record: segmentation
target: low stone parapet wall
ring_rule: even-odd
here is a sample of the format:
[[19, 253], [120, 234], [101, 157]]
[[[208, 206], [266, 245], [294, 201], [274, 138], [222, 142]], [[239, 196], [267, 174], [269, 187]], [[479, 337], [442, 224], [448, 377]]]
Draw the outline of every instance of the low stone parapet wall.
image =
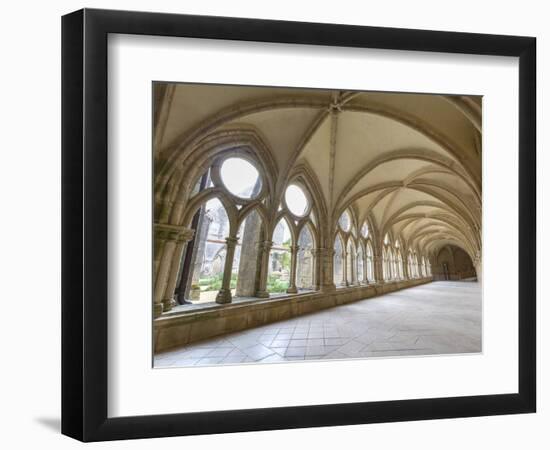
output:
[[188, 311], [184, 311], [160, 317], [154, 320], [154, 344], [156, 353], [205, 339], [237, 331], [244, 330], [337, 306], [373, 297], [403, 289], [431, 282], [432, 277], [410, 280], [395, 281], [379, 284], [341, 288], [327, 292], [322, 291], [297, 294], [269, 299], [259, 299], [248, 302], [212, 306]]

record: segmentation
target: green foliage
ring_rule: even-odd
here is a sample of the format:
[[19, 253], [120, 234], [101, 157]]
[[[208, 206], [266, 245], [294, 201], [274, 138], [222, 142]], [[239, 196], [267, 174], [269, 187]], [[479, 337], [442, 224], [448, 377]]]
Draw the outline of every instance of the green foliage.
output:
[[[201, 278], [199, 281], [199, 286], [201, 287], [201, 291], [217, 291], [221, 289], [222, 285], [223, 278], [223, 274], [219, 274], [214, 276], [206, 278]], [[230, 285], [230, 289], [235, 289], [237, 281], [237, 273], [232, 273]]]
[[285, 251], [282, 255], [281, 264], [283, 269], [290, 270], [290, 253], [286, 252]]
[[267, 285], [267, 291], [271, 293], [285, 293], [289, 285], [288, 281], [282, 281], [279, 279], [281, 275], [279, 275], [272, 274], [268, 276]]

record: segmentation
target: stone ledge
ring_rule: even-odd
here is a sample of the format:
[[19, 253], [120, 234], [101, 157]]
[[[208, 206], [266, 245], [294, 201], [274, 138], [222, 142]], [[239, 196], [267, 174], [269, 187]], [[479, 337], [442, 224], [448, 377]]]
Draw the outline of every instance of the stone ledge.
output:
[[155, 320], [153, 325], [155, 348], [155, 353], [181, 346], [198, 341], [232, 332], [239, 331], [283, 320], [340, 305], [431, 282], [433, 278], [421, 278], [421, 279], [397, 281], [387, 283], [341, 288], [328, 292], [316, 291], [268, 299], [257, 299], [236, 304], [220, 305], [162, 316]]

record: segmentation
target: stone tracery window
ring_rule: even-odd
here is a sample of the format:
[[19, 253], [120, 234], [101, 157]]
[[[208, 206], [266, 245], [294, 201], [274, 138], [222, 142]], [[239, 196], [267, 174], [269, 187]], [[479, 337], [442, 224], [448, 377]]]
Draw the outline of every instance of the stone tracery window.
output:
[[366, 254], [367, 276], [367, 281], [369, 282], [373, 282], [374, 280], [374, 271], [373, 250], [370, 241], [367, 241], [366, 248]]
[[285, 218], [281, 218], [275, 227], [271, 238], [272, 244], [270, 253], [268, 269], [267, 292], [272, 293], [283, 293], [287, 291], [290, 285], [291, 269], [291, 255], [292, 237], [288, 223]]
[[346, 277], [347, 285], [354, 285], [356, 281], [356, 253], [355, 244], [351, 236], [348, 240], [346, 255], [346, 265], [347, 263], [346, 272]]
[[283, 197], [283, 209], [285, 209], [288, 216], [289, 224], [294, 229], [294, 234], [298, 234], [297, 242], [292, 244], [290, 248], [290, 278], [287, 293], [296, 293], [299, 289], [306, 290], [315, 289], [317, 285], [317, 280], [315, 280], [315, 275], [317, 262], [316, 251], [316, 217], [310, 194], [302, 180], [299, 179], [290, 183], [285, 190]]
[[426, 263], [426, 259], [423, 255], [422, 260], [422, 272], [423, 276], [427, 277], [428, 275], [428, 267]]
[[361, 234], [363, 238], [367, 238], [369, 234], [369, 229], [367, 221], [364, 221], [362, 226], [361, 229]]
[[315, 247], [314, 238], [309, 226], [305, 225], [302, 229], [299, 236], [298, 241], [297, 271], [296, 282], [298, 288], [311, 290], [314, 289], [315, 284], [314, 273], [314, 245]]
[[384, 247], [383, 250], [382, 254], [383, 268], [383, 277], [384, 281], [388, 281], [390, 279], [389, 264], [389, 256], [386, 247]]
[[339, 219], [338, 223], [342, 231], [346, 232], [350, 231], [351, 223], [351, 219], [349, 214], [347, 210], [342, 213], [342, 214]]
[[[256, 294], [256, 278], [257, 268], [260, 261], [260, 243], [268, 237], [262, 235], [263, 218], [255, 208], [242, 209], [253, 201], [260, 201], [265, 195], [262, 176], [250, 156], [238, 150], [229, 156], [225, 154], [215, 158], [206, 172], [195, 184], [191, 192], [190, 204], [199, 200], [201, 195], [207, 199], [194, 215], [189, 226], [194, 230], [193, 239], [188, 243], [182, 256], [182, 267], [176, 290], [177, 298], [180, 303], [200, 303], [216, 301], [220, 303], [230, 302], [233, 296], [249, 297]], [[206, 195], [209, 191], [217, 193], [213, 198]]]
[[340, 285], [345, 284], [344, 275], [344, 248], [343, 243], [341, 237], [337, 235], [334, 242], [334, 249], [333, 272], [333, 280], [336, 285]]
[[220, 168], [220, 177], [226, 189], [232, 194], [240, 198], [249, 199], [257, 196], [261, 189], [261, 178], [256, 168], [249, 162], [245, 159], [237, 157], [230, 157], [223, 161]]
[[404, 279], [403, 268], [403, 262], [402, 255], [400, 249], [398, 249], [397, 252], [397, 275], [399, 279]]
[[303, 217], [307, 214], [309, 207], [309, 203], [307, 197], [304, 192], [300, 187], [295, 184], [290, 184], [287, 188], [285, 192], [285, 202], [287, 206], [291, 213], [298, 217]]
[[365, 281], [365, 274], [364, 257], [363, 246], [360, 242], [357, 249], [356, 264], [356, 278], [359, 283], [361, 283]]
[[201, 207], [195, 216], [196, 228], [193, 248], [189, 247], [188, 268], [187, 279], [181, 281], [178, 296], [179, 302], [191, 301], [200, 303], [214, 301], [222, 283], [227, 252], [226, 238], [230, 235], [229, 219], [225, 208], [218, 198], [212, 198]]
[[415, 278], [414, 277], [413, 262], [413, 258], [412, 253], [409, 249], [408, 258], [407, 256], [408, 262], [408, 273], [409, 279]]

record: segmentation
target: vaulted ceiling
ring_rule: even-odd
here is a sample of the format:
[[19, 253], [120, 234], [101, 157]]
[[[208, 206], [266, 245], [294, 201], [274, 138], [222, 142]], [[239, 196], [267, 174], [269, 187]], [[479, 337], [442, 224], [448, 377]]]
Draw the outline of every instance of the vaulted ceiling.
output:
[[481, 97], [474, 96], [388, 93], [185, 84], [171, 84], [157, 90], [162, 107], [157, 109], [155, 143], [157, 163], [168, 160], [171, 153], [181, 151], [181, 145], [191, 136], [204, 136], [223, 129], [251, 129], [260, 135], [272, 154], [281, 180], [297, 166], [307, 165], [316, 178], [328, 210], [336, 218], [345, 208], [350, 208], [360, 224], [368, 218], [381, 233], [389, 232], [401, 237], [406, 243], [430, 251], [435, 251], [447, 244], [456, 244], [473, 257], [481, 250]]

